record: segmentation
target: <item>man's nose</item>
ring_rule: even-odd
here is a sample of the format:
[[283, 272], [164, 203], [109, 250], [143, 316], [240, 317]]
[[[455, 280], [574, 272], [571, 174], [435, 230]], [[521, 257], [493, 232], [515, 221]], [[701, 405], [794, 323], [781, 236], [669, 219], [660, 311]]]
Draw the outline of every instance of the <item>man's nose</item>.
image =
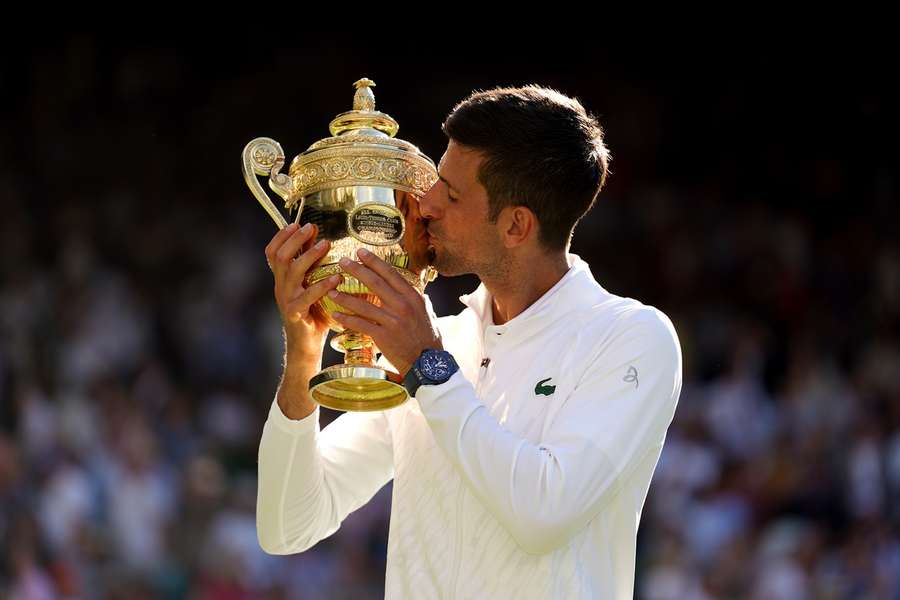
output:
[[437, 218], [440, 218], [439, 188], [440, 184], [438, 180], [419, 200], [419, 207], [422, 217], [429, 220]]

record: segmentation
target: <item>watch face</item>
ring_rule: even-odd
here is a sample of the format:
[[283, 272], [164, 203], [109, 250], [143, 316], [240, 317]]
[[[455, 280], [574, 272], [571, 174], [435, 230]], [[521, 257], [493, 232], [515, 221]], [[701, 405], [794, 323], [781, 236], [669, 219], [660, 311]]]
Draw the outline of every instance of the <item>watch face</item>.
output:
[[442, 380], [446, 379], [450, 376], [451, 366], [448, 357], [442, 353], [429, 353], [422, 357], [421, 365], [423, 373], [429, 378], [435, 380]]

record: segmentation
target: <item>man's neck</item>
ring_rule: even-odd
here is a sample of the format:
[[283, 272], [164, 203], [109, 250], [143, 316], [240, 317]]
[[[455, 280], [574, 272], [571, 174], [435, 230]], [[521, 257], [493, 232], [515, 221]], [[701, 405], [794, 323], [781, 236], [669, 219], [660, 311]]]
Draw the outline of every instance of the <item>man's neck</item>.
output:
[[494, 325], [499, 325], [507, 322], [523, 312], [560, 281], [569, 268], [564, 251], [551, 255], [544, 255], [539, 258], [525, 261], [521, 264], [510, 265], [509, 270], [505, 272], [503, 277], [491, 279], [487, 278], [481, 279], [492, 298], [492, 312]]

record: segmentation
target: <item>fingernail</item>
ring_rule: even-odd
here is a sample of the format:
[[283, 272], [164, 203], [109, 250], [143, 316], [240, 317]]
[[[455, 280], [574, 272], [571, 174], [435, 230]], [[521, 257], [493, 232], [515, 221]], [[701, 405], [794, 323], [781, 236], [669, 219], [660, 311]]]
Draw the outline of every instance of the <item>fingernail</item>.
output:
[[330, 281], [333, 283], [340, 283], [343, 279], [343, 277], [339, 275], [335, 275], [330, 277]]
[[327, 244], [327, 240], [320, 240], [314, 247], [318, 250], [324, 249]]
[[336, 290], [332, 290], [328, 292], [328, 296], [332, 298], [336, 298], [338, 296], [338, 292]]
[[364, 257], [369, 256], [370, 252], [364, 248], [359, 248], [357, 253], [359, 257]]
[[301, 228], [301, 230], [303, 233], [307, 233], [310, 231], [311, 227], [312, 226], [308, 223]]
[[339, 262], [339, 263], [342, 267], [346, 267], [350, 265], [352, 261], [344, 256]]

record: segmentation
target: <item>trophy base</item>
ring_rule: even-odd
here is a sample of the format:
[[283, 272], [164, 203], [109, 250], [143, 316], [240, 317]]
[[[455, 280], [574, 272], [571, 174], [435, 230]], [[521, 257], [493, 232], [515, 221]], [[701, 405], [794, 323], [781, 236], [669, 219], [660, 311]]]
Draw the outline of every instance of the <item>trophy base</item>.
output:
[[326, 368], [311, 378], [309, 383], [311, 396], [318, 404], [335, 410], [361, 412], [383, 410], [397, 406], [408, 400], [408, 393], [403, 386], [388, 379], [387, 371], [379, 367], [341, 364]]

